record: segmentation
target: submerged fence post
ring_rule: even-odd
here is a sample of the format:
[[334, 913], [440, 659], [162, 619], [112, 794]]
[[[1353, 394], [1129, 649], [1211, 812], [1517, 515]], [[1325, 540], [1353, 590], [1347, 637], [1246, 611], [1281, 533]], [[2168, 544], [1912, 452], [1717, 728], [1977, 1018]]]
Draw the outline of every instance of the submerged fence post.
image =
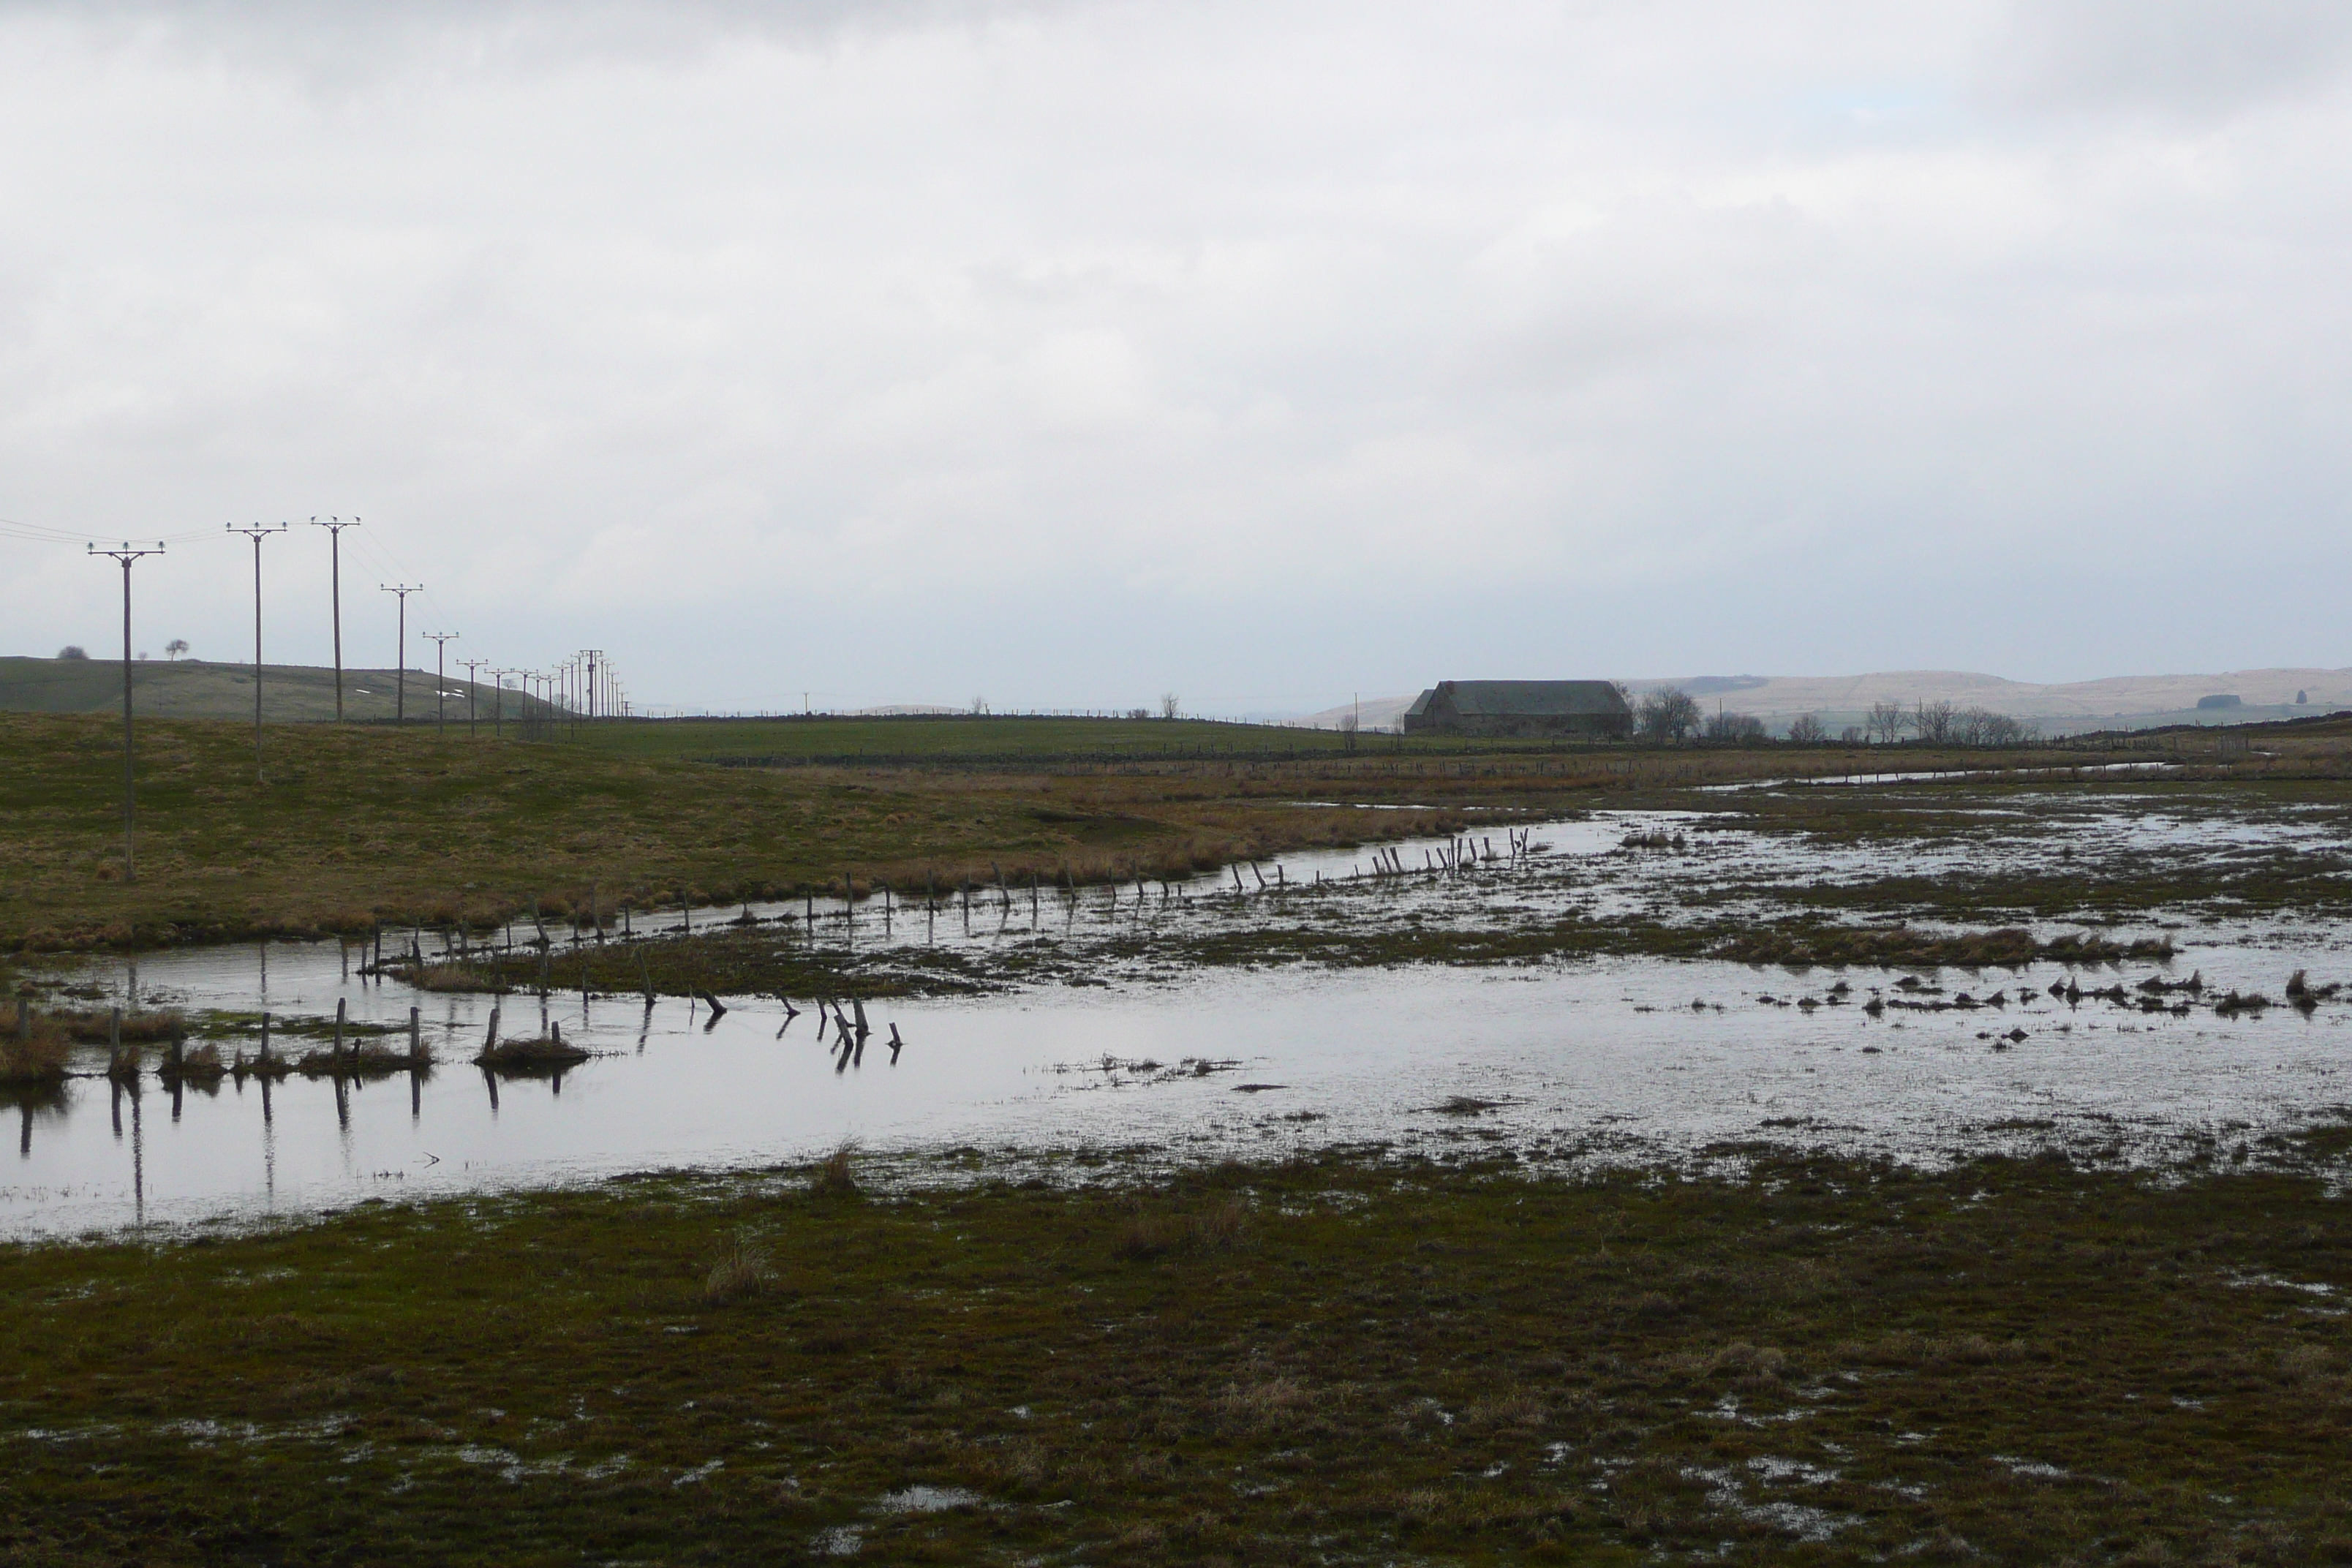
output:
[[409, 1010], [409, 1058], [412, 1064], [419, 1062], [422, 1058], [421, 1026], [421, 1009], [413, 1005]]
[[343, 1055], [347, 1003], [346, 999], [339, 998], [338, 1002], [332, 1048], [332, 1058], [339, 1062]]
[[110, 1074], [119, 1073], [121, 1066], [121, 1008], [117, 1006], [110, 1010], [109, 1028]]
[[269, 1032], [270, 1025], [270, 1014], [265, 1010], [261, 1015], [258, 1060], [264, 1063], [269, 1062], [270, 1058]]

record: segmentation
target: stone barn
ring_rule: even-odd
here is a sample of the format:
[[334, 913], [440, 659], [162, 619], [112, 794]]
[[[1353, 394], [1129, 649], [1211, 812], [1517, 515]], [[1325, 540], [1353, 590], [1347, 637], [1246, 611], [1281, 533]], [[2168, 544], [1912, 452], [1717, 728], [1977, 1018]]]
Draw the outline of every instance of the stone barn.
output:
[[1404, 712], [1402, 722], [1406, 732], [1433, 731], [1481, 735], [1621, 738], [1632, 733], [1634, 715], [1614, 684], [1604, 680], [1517, 680], [1447, 681], [1424, 690]]

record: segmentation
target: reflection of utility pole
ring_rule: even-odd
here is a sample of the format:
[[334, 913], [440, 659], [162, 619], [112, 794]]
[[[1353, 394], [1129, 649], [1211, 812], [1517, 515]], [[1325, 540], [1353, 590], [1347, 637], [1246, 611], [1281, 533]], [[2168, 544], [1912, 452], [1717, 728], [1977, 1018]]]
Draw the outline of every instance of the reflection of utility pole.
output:
[[333, 610], [333, 643], [335, 675], [336, 722], [341, 723], [344, 719], [343, 705], [342, 667], [340, 627], [340, 570], [339, 556], [340, 532], [344, 527], [358, 526], [362, 521], [358, 517], [346, 521], [333, 516], [324, 521], [313, 516], [310, 521], [313, 525], [329, 527], [331, 533], [331, 584]]
[[398, 634], [398, 658], [396, 663], [396, 701], [395, 724], [404, 722], [404, 616], [405, 598], [409, 593], [422, 591], [422, 585], [380, 585], [380, 590], [394, 594], [399, 600]]
[[123, 807], [125, 839], [125, 883], [135, 882], [133, 752], [132, 731], [132, 659], [131, 570], [138, 558], [163, 553], [163, 544], [160, 541], [152, 549], [136, 548], [125, 541], [119, 548], [102, 549], [93, 543], [87, 546], [89, 554], [107, 556], [118, 562], [122, 569], [123, 600], [123, 703], [124, 782]]
[[446, 736], [446, 692], [442, 689], [446, 684], [446, 642], [462, 635], [454, 633], [423, 634], [436, 644], [436, 731]]
[[478, 687], [478, 670], [486, 666], [488, 661], [480, 659], [467, 659], [459, 661], [468, 669], [468, 706], [467, 721], [469, 741], [473, 738], [475, 731], [475, 704]]
[[254, 548], [256, 615], [255, 672], [255, 735], [257, 784], [266, 783], [263, 769], [262, 689], [263, 669], [262, 639], [262, 589], [261, 544], [265, 536], [287, 531], [288, 524], [281, 523], [273, 527], [257, 524], [242, 530], [224, 524], [227, 531], [243, 533], [252, 540]]

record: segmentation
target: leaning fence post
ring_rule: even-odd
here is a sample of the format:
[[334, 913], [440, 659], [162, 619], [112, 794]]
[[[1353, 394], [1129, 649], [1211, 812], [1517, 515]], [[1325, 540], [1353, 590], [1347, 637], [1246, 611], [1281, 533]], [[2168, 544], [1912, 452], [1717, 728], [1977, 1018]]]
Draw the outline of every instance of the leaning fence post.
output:
[[343, 1055], [347, 1001], [339, 997], [338, 1002], [331, 1058], [339, 1062]]

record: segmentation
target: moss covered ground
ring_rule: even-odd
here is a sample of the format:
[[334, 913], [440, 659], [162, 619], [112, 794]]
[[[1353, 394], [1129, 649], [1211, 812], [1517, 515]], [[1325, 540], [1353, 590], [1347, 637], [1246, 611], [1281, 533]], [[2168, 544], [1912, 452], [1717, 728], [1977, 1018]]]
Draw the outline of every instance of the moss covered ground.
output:
[[994, 1179], [973, 1153], [887, 1193], [857, 1193], [857, 1169], [729, 1178], [646, 1177], [575, 1192], [354, 1210], [287, 1232], [204, 1240], [16, 1248], [0, 1254], [0, 1560], [30, 1563], [716, 1563], [808, 1561], [850, 1551], [885, 1562], [1639, 1562], [2308, 1563], [2352, 1552], [2352, 1359], [2342, 1303], [2352, 1279], [2340, 1135], [2213, 1153], [2209, 1166], [2157, 1179], [2041, 1158], [1925, 1173], [1843, 1160], [1788, 1158], [1725, 1174], [1570, 1175], [1533, 1162], [1396, 1163], [1364, 1154], [1148, 1179], [1089, 1158], [1055, 1178]]

